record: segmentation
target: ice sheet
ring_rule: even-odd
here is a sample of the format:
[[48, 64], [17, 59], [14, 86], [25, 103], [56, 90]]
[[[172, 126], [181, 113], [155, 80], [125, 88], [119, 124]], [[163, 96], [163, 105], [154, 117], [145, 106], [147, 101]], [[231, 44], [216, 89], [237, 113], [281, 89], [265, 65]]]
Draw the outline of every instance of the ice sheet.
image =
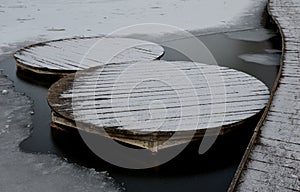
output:
[[21, 152], [19, 148], [19, 143], [30, 135], [31, 117], [30, 119], [31, 103], [28, 98], [14, 91], [10, 82], [2, 76], [0, 79], [0, 107], [1, 105], [0, 115], [0, 192], [45, 192], [49, 191], [62, 192], [70, 191], [85, 192], [98, 191], [96, 192], [109, 191], [119, 191], [119, 187], [115, 185], [113, 180], [106, 172], [100, 173], [92, 169], [83, 168], [67, 162], [53, 155], [48, 155], [30, 154]]
[[[114, 0], [110, 1], [106, 0], [93, 1], [71, 0], [62, 1], [58, 0], [12, 0], [8, 1], [2, 0], [0, 3], [0, 47], [7, 46], [20, 42], [42, 39], [48, 39], [59, 38], [69, 36], [87, 36], [101, 34], [108, 34], [122, 27], [143, 23], [158, 23], [176, 26], [185, 30], [196, 31], [207, 30], [212, 27], [212, 33], [218, 30], [227, 31], [233, 30], [237, 28], [242, 29], [256, 27], [260, 25], [261, 13], [266, 4], [265, 0], [196, 0], [176, 0], [168, 1], [154, 0], [150, 1], [130, 0]], [[149, 29], [149, 34], [154, 32]], [[161, 35], [164, 32], [156, 32]]]

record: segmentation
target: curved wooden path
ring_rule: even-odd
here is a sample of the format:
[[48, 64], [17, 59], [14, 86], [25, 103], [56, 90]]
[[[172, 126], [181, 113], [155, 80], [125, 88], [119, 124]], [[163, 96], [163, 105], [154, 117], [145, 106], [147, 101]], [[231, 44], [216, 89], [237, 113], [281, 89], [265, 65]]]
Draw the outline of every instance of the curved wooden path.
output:
[[277, 24], [280, 29], [283, 40], [283, 55], [280, 72], [272, 93], [271, 100], [266, 110], [265, 115], [257, 127], [252, 139], [231, 185], [228, 191], [283, 191], [300, 192], [300, 0], [269, 0], [268, 10], [273, 19]]
[[[238, 124], [260, 112], [265, 106], [269, 97], [268, 88], [261, 82], [248, 74], [224, 67], [188, 62], [149, 61], [145, 62], [110, 64], [100, 67], [91, 68], [66, 77], [54, 84], [49, 90], [48, 101], [53, 113], [53, 127], [72, 127], [105, 136], [103, 130], [109, 133], [110, 137], [120, 141], [141, 147], [152, 149], [155, 143], [156, 150], [183, 143], [189, 142], [196, 132], [195, 140], [201, 138], [207, 129], [215, 129], [222, 127], [220, 135], [232, 130]], [[171, 143], [165, 142], [176, 132]]]
[[57, 40], [31, 45], [20, 50], [15, 53], [14, 56], [17, 62], [18, 69], [33, 72], [37, 74], [42, 74], [63, 76], [67, 74], [92, 67], [99, 66], [108, 63], [115, 63], [137, 61], [145, 61], [158, 59], [164, 55], [164, 49], [159, 45], [151, 42], [128, 38], [84, 37], [86, 38], [74, 38]]

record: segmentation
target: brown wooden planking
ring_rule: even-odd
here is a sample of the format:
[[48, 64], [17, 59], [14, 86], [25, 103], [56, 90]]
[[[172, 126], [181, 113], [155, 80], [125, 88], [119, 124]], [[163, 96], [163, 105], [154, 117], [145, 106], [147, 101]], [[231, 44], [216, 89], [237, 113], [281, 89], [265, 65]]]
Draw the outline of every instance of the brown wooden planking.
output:
[[116, 38], [94, 37], [84, 37], [80, 38], [73, 38], [50, 41], [36, 44], [28, 46], [16, 52], [14, 56], [17, 62], [18, 69], [32, 72], [43, 75], [64, 76], [71, 73], [84, 69], [105, 64], [111, 62], [119, 62], [142, 61], [158, 59], [164, 54], [164, 49], [157, 44], [145, 41], [127, 38]]
[[[56, 101], [51, 104], [50, 102], [50, 104], [57, 113], [64, 113], [63, 117], [64, 116], [67, 117], [72, 120], [72, 113], [69, 112], [72, 111], [71, 104], [70, 100], [77, 96], [75, 95], [78, 94], [83, 94], [82, 98], [86, 92], [80, 93], [70, 92], [72, 85], [73, 79], [74, 78], [70, 76], [67, 80], [67, 78], [60, 82], [56, 84], [55, 88], [50, 89], [49, 94], [49, 100], [51, 103], [51, 99], [60, 98], [60, 100]], [[249, 86], [244, 86], [244, 85], [240, 87], [237, 85], [235, 90], [237, 94], [235, 95], [239, 96], [243, 90], [241, 89], [243, 88], [247, 88], [249, 89], [249, 93], [251, 93], [251, 91], [256, 91], [255, 88], [262, 91], [256, 93], [256, 95], [252, 95], [254, 96], [248, 99], [250, 100], [245, 100], [241, 101], [242, 107], [247, 106], [247, 101], [250, 102], [257, 102], [258, 105], [261, 104], [259, 109], [262, 109], [264, 104], [262, 104], [267, 97], [268, 93], [266, 88], [264, 84], [260, 83], [257, 81], [258, 86], [253, 86], [253, 82], [250, 81]], [[256, 100], [256, 99], [259, 95], [259, 94], [263, 96], [264, 97], [261, 102]], [[100, 108], [95, 108], [98, 110], [102, 110], [106, 101], [104, 99], [104, 103], [100, 104]], [[89, 102], [94, 100], [87, 98], [84, 99], [78, 102], [80, 104], [86, 100]], [[226, 82], [226, 86], [229, 86], [231, 90], [232, 89], [233, 89], [230, 84], [230, 82]], [[77, 100], [73, 100], [73, 107], [75, 106], [76, 108], [76, 104]], [[234, 108], [238, 107], [240, 105], [232, 105], [234, 111]], [[96, 93], [101, 95], [101, 88], [100, 91], [96, 91]], [[127, 68], [126, 64], [123, 64], [124, 68]], [[85, 106], [85, 107], [89, 105], [89, 103], [88, 102]], [[160, 62], [159, 64], [164, 64], [164, 62]], [[105, 79], [106, 79], [106, 76], [101, 77]], [[245, 108], [242, 110], [247, 111]], [[51, 93], [51, 90], [53, 90], [53, 93]], [[142, 98], [143, 96], [144, 95], [139, 96]], [[208, 104], [210, 102], [206, 102], [208, 106]], [[229, 106], [232, 103], [228, 103]], [[69, 97], [71, 94], [72, 98]], [[246, 74], [244, 75], [248, 77]], [[154, 99], [158, 99], [160, 98], [156, 98]], [[85, 108], [81, 109], [84, 110]], [[68, 81], [68, 83], [65, 82]], [[251, 107], [251, 105], [248, 106]], [[250, 87], [251, 84], [251, 89]], [[61, 94], [59, 95], [56, 94]], [[235, 101], [230, 101], [233, 102]]]
[[[175, 132], [153, 132], [150, 134], [141, 134], [137, 132], [122, 130], [114, 130], [106, 129], [104, 133], [102, 129], [98, 129], [89, 125], [80, 124], [80, 126], [73, 121], [68, 120], [52, 112], [52, 120], [51, 127], [54, 129], [65, 132], [72, 135], [77, 134], [76, 130], [83, 131], [98, 135], [102, 137], [106, 137], [125, 143], [151, 150], [151, 151], [155, 151], [182, 144], [188, 143], [192, 141], [201, 141], [204, 135], [209, 137], [210, 136], [215, 136], [215, 132], [219, 130], [212, 130], [206, 133], [206, 130], [198, 130], [195, 132], [190, 132], [186, 131], [182, 132], [176, 132], [177, 135], [171, 139], [170, 138]], [[252, 120], [249, 118], [234, 124], [229, 125], [224, 127], [220, 130], [219, 135], [224, 135], [231, 131], [235, 129], [240, 125]], [[193, 137], [194, 138], [190, 138], [192, 133]]]
[[270, 14], [279, 28], [283, 39], [283, 54], [280, 71], [271, 96], [272, 98], [267, 107], [265, 115], [259, 125], [258, 125], [233, 181], [228, 191], [293, 191], [300, 192], [300, 110], [299, 106], [300, 100], [300, 44], [300, 30], [299, 26], [300, 10], [300, 2], [296, 0], [269, 0], [268, 6], [268, 10]]
[[[269, 92], [266, 86], [262, 82], [247, 74], [224, 67], [215, 66], [189, 62], [180, 62], [150, 61], [148, 62], [142, 62], [111, 64], [101, 67], [97, 67], [85, 70], [68, 76], [57, 82], [49, 89], [48, 100], [50, 106], [53, 111], [52, 119], [56, 126], [58, 125], [82, 129], [101, 135], [104, 128], [114, 139], [149, 149], [153, 148], [153, 136], [155, 135], [157, 141], [162, 140], [168, 142], [168, 139], [174, 132], [179, 133], [175, 139], [176, 140], [162, 146], [155, 146], [158, 149], [190, 141], [186, 138], [193, 132], [196, 139], [200, 139], [205, 133], [206, 129], [215, 129], [222, 126], [221, 135], [231, 130], [238, 124], [260, 112], [264, 107], [269, 97]], [[174, 116], [162, 117], [153, 118], [150, 124], [143, 124], [144, 127], [134, 123], [110, 124], [110, 121], [116, 117], [122, 120], [127, 118], [131, 113], [135, 111], [137, 116], [148, 110], [143, 106], [143, 102], [154, 101], [152, 100], [163, 101], [167, 110], [180, 109], [199, 107], [199, 114], [189, 110], [183, 115], [179, 117]], [[169, 90], [159, 84], [143, 87], [137, 92], [132, 91], [130, 85], [143, 80], [143, 78], [149, 79], [166, 80], [175, 80], [173, 89], [179, 92], [183, 93], [181, 99], [185, 99], [185, 105], [181, 106], [176, 105], [176, 101]], [[125, 73], [133, 65], [131, 77], [120, 82], [120, 87], [112, 95], [117, 98], [117, 105], [113, 107], [115, 111], [111, 111], [109, 96], [109, 88], [117, 87], [112, 83]], [[164, 120], [167, 117], [169, 124], [181, 118], [188, 122], [182, 125], [177, 130], [172, 127], [166, 127], [158, 129], [151, 124]], [[124, 104], [124, 100], [128, 95], [127, 91], [131, 91], [130, 96], [134, 98], [138, 98], [141, 103], [128, 110]], [[207, 124], [212, 115], [210, 114], [212, 105], [209, 98], [214, 97], [214, 102], [219, 105], [214, 109], [221, 108], [226, 105], [226, 112], [214, 112], [211, 124]], [[167, 67], [168, 66], [185, 73], [175, 77], [170, 77], [173, 73], [172, 69]], [[193, 85], [192, 87], [184, 85], [184, 76], [187, 76]], [[84, 124], [84, 127], [76, 127], [74, 113], [85, 114], [83, 115], [76, 115], [76, 121]], [[201, 121], [195, 127], [193, 124], [194, 120], [200, 117]], [[158, 106], [152, 110], [160, 112], [164, 107]], [[137, 136], [138, 133], [148, 134], [148, 137]], [[195, 91], [199, 94], [189, 95], [189, 91]], [[90, 94], [93, 87], [95, 95]], [[146, 121], [145, 117], [141, 116], [143, 122]], [[100, 119], [102, 125], [96, 123]], [[199, 100], [195, 106], [194, 100]], [[222, 120], [222, 115], [225, 115], [223, 123]], [[222, 91], [222, 84], [226, 93]], [[210, 93], [210, 89], [215, 91]], [[142, 139], [142, 143], [138, 141]]]

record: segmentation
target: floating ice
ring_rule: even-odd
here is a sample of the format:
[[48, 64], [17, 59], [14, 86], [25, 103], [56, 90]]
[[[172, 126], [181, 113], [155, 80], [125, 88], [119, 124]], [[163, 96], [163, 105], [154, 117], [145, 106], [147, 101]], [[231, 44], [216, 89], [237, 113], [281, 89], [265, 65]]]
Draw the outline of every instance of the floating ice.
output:
[[257, 42], [265, 41], [275, 36], [276, 36], [276, 32], [275, 34], [272, 30], [263, 29], [265, 28], [261, 28], [259, 29], [250, 30], [246, 31], [242, 31], [230, 33], [227, 33], [227, 36], [232, 39], [248, 41], [252, 41]]
[[238, 57], [247, 62], [250, 62], [263, 65], [274, 66], [279, 65], [280, 63], [281, 54], [243, 54]]

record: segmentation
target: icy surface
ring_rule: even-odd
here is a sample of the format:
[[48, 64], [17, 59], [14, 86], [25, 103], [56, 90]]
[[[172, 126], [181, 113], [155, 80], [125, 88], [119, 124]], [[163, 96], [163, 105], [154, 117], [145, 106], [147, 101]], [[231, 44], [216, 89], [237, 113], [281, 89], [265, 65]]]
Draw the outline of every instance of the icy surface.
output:
[[108, 62], [116, 63], [137, 61], [147, 61], [156, 59], [160, 57], [164, 54], [164, 49], [159, 45], [151, 42], [128, 38], [103, 38], [99, 37], [97, 38], [88, 38], [72, 39], [61, 41], [48, 42], [46, 44], [31, 46], [21, 50], [14, 54], [15, 59], [24, 66], [38, 68], [46, 73], [48, 69], [59, 71], [69, 70], [71, 71], [80, 70], [102, 65]]
[[271, 30], [269, 30], [262, 28], [258, 29], [257, 29], [246, 31], [242, 31], [230, 33], [227, 33], [227, 36], [230, 38], [238, 40], [251, 41], [258, 42], [265, 41], [277, 35]]
[[[121, 27], [142, 23], [161, 23], [176, 26], [183, 29], [192, 31], [199, 34], [203, 31], [211, 32], [253, 28], [259, 27], [261, 14], [265, 4], [265, 0], [180, 0], [161, 1], [157, 0], [148, 1], [132, 0], [102, 0], [96, 1], [66, 0], [62, 1], [56, 0], [0, 0], [0, 60], [20, 45], [28, 44], [42, 40], [75, 36], [89, 36], [103, 34], [108, 34]], [[97, 173], [92, 170], [81, 168], [63, 161], [52, 155], [42, 155], [21, 153], [18, 146], [21, 141], [29, 136], [30, 118], [30, 104], [27, 98], [14, 92], [10, 82], [5, 82], [5, 77], [0, 77], [0, 84], [9, 84], [10, 86], [0, 86], [0, 91], [7, 90], [7, 95], [0, 94], [0, 153], [0, 191], [26, 191], [30, 192], [41, 191], [117, 191], [117, 188], [105, 173]]]
[[11, 83], [0, 75], [0, 92], [6, 91], [6, 94], [0, 94], [0, 107], [1, 105], [0, 115], [0, 192], [42, 192], [52, 191], [59, 192], [72, 191], [85, 192], [98, 191], [96, 192], [107, 191], [118, 191], [118, 188], [113, 184], [113, 179], [109, 177], [107, 173], [99, 173], [91, 169], [82, 168], [64, 161], [53, 155], [45, 155], [29, 154], [21, 152], [18, 146], [21, 141], [29, 136], [31, 123], [30, 112], [30, 107], [31, 103], [28, 98], [18, 93], [14, 92]]
[[9, 47], [18, 42], [30, 41], [34, 40], [59, 38], [69, 36], [88, 36], [102, 34], [108, 34], [122, 27], [143, 23], [158, 23], [176, 26], [184, 30], [197, 31], [210, 28], [214, 28], [212, 32], [215, 32], [217, 28], [227, 31], [243, 28], [254, 28], [260, 25], [260, 17], [266, 1], [262, 0], [183, 0], [162, 1], [158, 0], [147, 1], [133, 0], [102, 0], [96, 1], [66, 0], [62, 1], [58, 0], [12, 0], [6, 1], [0, 0], [0, 47]]
[[279, 65], [278, 60], [280, 60], [281, 54], [244, 54], [239, 56], [239, 58], [248, 62], [250, 62], [263, 65], [270, 65], [268, 66], [275, 65]]

